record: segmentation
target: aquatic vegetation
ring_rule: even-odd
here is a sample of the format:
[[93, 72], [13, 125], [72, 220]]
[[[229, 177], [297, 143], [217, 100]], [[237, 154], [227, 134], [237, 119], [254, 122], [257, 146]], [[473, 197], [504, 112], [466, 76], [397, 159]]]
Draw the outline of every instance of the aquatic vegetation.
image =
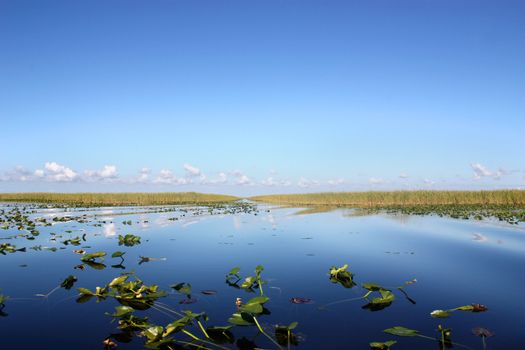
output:
[[485, 305], [479, 304], [470, 304], [472, 305], [468, 305], [457, 307], [452, 309], [442, 310], [438, 309], [431, 312], [430, 315], [435, 318], [446, 318], [450, 316], [452, 312], [457, 311], [478, 312], [483, 312], [488, 310], [488, 309]]
[[83, 262], [96, 262], [97, 259], [102, 259], [99, 261], [104, 261], [103, 256], [104, 258], [107, 254], [104, 252], [96, 252], [94, 253], [84, 254], [81, 258], [80, 260]]
[[9, 315], [2, 310], [5, 308], [5, 303], [9, 298], [9, 297], [2, 294], [0, 294], [0, 317], [5, 317]]
[[[115, 348], [119, 338], [130, 339], [135, 336], [142, 336], [144, 340], [144, 347], [151, 349], [170, 349], [169, 345], [187, 345], [191, 343], [183, 339], [175, 338], [178, 333], [189, 337], [190, 341], [200, 343], [199, 347], [208, 346], [226, 349], [220, 344], [233, 342], [235, 338], [232, 332], [234, 326], [253, 326], [279, 349], [281, 345], [298, 345], [298, 339], [292, 332], [297, 326], [298, 322], [293, 322], [287, 326], [274, 326], [275, 338], [271, 337], [262, 327], [256, 318], [268, 313], [264, 306], [271, 299], [263, 295], [252, 298], [245, 303], [240, 302], [236, 304], [237, 310], [228, 320], [231, 326], [221, 326], [205, 327], [204, 322], [210, 320], [205, 312], [197, 313], [188, 310], [184, 310], [180, 312], [173, 310], [166, 304], [159, 302], [158, 299], [167, 296], [166, 292], [159, 290], [158, 285], [146, 285], [136, 276], [130, 281], [131, 274], [122, 274], [111, 281], [103, 287], [97, 287], [94, 291], [84, 288], [78, 288], [79, 296], [76, 302], [85, 303], [95, 296], [99, 302], [112, 297], [122, 305], [115, 307], [115, 312], [107, 315], [117, 320], [119, 330], [124, 333], [117, 335], [112, 335], [104, 340], [104, 344], [113, 344]], [[136, 316], [134, 312], [147, 309], [156, 310], [167, 315], [180, 317], [164, 326], [153, 323], [148, 318]], [[179, 283], [170, 287], [191, 299], [191, 285], [187, 283]], [[204, 337], [197, 336], [191, 329], [195, 324]], [[262, 265], [256, 268], [257, 273], [257, 279], [261, 280]]]
[[17, 249], [16, 246], [12, 245], [8, 243], [3, 243], [1, 244], [0, 245], [0, 254], [5, 255], [7, 254], [5, 253], [14, 253], [18, 251], [21, 252], [25, 252], [25, 248]]
[[3, 307], [5, 303], [9, 298], [9, 297], [2, 294], [0, 294], [0, 306], [2, 306]]
[[275, 325], [275, 337], [278, 343], [283, 346], [297, 345], [299, 344], [298, 340], [296, 336], [292, 331], [298, 326], [298, 322], [293, 322], [288, 325]]
[[73, 206], [81, 206], [85, 207], [94, 206], [144, 205], [192, 204], [221, 203], [235, 201], [239, 199], [238, 197], [223, 195], [195, 193], [195, 192], [166, 192], [162, 193], [0, 193], [0, 201], [5, 202], [12, 202], [49, 203], [65, 204]]
[[484, 218], [493, 218], [513, 224], [525, 221], [525, 190], [498, 190], [494, 191], [432, 191], [354, 192], [321, 193], [274, 195], [251, 197], [255, 201], [287, 205], [315, 207], [304, 213], [313, 212], [319, 212], [342, 207], [363, 209], [359, 212], [366, 215], [380, 212], [397, 213], [412, 215], [435, 215], [461, 219], [473, 219], [480, 220]]
[[[394, 316], [404, 306], [409, 307], [416, 302], [407, 293], [418, 292], [418, 298], [429, 298], [417, 287], [412, 287], [417, 281], [413, 279], [396, 287], [411, 276], [406, 276], [389, 286], [375, 283], [362, 283], [360, 279], [364, 272], [355, 270], [355, 266], [361, 266], [356, 262], [352, 262], [353, 272], [347, 264], [340, 266], [332, 266], [329, 262], [325, 267], [331, 266], [328, 272], [330, 283], [324, 280], [326, 290], [321, 293], [323, 286], [315, 286], [313, 293], [307, 289], [292, 289], [279, 273], [265, 281], [265, 271], [262, 265], [257, 266], [248, 276], [238, 267], [230, 270], [226, 276], [226, 284], [236, 289], [223, 293], [223, 289], [205, 289], [192, 290], [192, 285], [187, 282], [177, 283], [160, 287], [155, 284], [145, 284], [136, 277], [134, 273], [122, 273], [105, 285], [98, 281], [93, 283], [95, 288], [79, 288], [77, 302], [82, 303], [95, 300], [99, 302], [106, 301], [119, 303], [113, 312], [113, 305], [109, 306], [118, 331], [108, 335], [104, 329], [102, 335], [97, 337], [97, 343], [110, 350], [125, 346], [121, 342], [138, 341], [143, 342], [145, 347], [155, 349], [179, 349], [197, 348], [206, 349], [243, 347], [274, 348], [297, 346], [301, 342], [301, 347], [310, 348], [312, 343], [303, 343], [305, 336], [300, 333], [295, 334], [297, 323], [287, 318], [287, 311], [316, 313], [317, 307], [300, 306], [314, 303], [308, 296], [315, 297], [315, 303], [325, 310], [328, 306], [354, 301], [354, 305], [347, 305], [343, 312], [359, 317], [359, 312], [378, 311], [381, 317], [381, 311], [394, 303], [399, 304], [384, 312]], [[15, 266], [20, 273], [30, 272], [35, 265], [30, 263], [31, 268], [20, 270], [17, 266], [28, 266], [25, 260], [46, 251], [59, 252], [55, 254], [48, 254], [49, 259], [66, 258], [76, 260], [72, 252], [78, 254], [82, 264], [73, 267], [83, 271], [86, 265], [96, 269], [107, 268], [103, 263], [109, 257], [116, 259], [111, 262], [121, 262], [110, 267], [124, 269], [124, 258], [130, 256], [131, 252], [122, 246], [134, 246], [125, 244], [126, 235], [130, 241], [140, 240], [139, 236], [122, 234], [123, 242], [119, 248], [114, 237], [104, 236], [101, 226], [106, 222], [112, 223], [114, 218], [99, 218], [104, 215], [103, 210], [95, 209], [86, 214], [77, 215], [83, 208], [75, 209], [64, 207], [52, 211], [53, 217], [39, 217], [42, 213], [35, 210], [38, 206], [28, 205], [22, 208], [19, 204], [9, 204], [19, 206], [9, 214], [10, 210], [0, 211], [0, 227], [8, 231], [0, 240], [6, 240], [2, 254], [23, 251], [27, 248], [17, 249], [21, 241], [37, 239], [26, 255], [6, 256], [5, 260]], [[164, 226], [167, 217], [174, 215], [182, 221], [193, 215], [221, 215], [227, 212], [238, 213], [254, 213], [250, 207], [238, 206], [234, 204], [213, 204], [205, 207], [177, 207], [139, 208], [131, 213], [159, 213]], [[460, 326], [454, 325], [455, 333], [450, 329], [436, 324], [436, 335], [431, 337], [414, 330], [418, 335], [412, 336], [430, 339], [442, 348], [449, 346], [460, 347], [463, 346], [452, 341], [452, 335], [462, 341], [465, 332], [461, 332]], [[435, 305], [444, 309], [435, 310], [430, 314], [436, 318], [450, 317], [454, 313], [460, 312], [473, 313], [469, 317], [475, 317], [475, 313], [487, 311], [487, 306], [475, 303], [446, 310], [443, 306], [457, 305], [448, 298], [445, 305], [445, 298]], [[45, 299], [52, 297], [57, 289], [61, 294], [78, 286], [77, 278], [72, 275], [67, 276], [73, 266], [67, 263], [67, 271], [59, 276], [56, 287], [49, 292], [36, 295]], [[137, 255], [133, 253], [129, 268], [146, 272], [159, 269], [149, 269], [154, 266], [139, 266], [147, 262], [167, 259], [139, 256], [137, 265]], [[368, 343], [371, 349], [386, 349], [403, 347], [403, 341], [397, 342], [384, 335], [379, 341]], [[299, 241], [319, 238], [312, 232], [300, 232], [293, 244], [311, 244], [313, 241]], [[483, 343], [495, 333], [478, 327], [473, 333], [481, 338]], [[347, 293], [356, 297], [330, 302], [330, 292]], [[153, 215], [122, 222], [140, 223], [151, 220], [152, 226], [157, 225], [157, 218]], [[174, 261], [181, 257], [175, 249], [185, 249], [179, 243], [184, 240], [170, 236], [169, 240], [177, 240], [173, 245]], [[208, 279], [202, 279], [201, 274], [196, 273], [200, 278], [193, 282], [195, 287], [214, 287]], [[222, 324], [210, 326], [208, 316], [214, 317], [216, 311], [220, 309]], [[321, 317], [339, 317], [344, 308], [334, 308], [324, 313]], [[158, 254], [152, 244], [145, 244], [138, 249], [144, 254]], [[91, 270], [78, 275], [84, 282], [99, 272]], [[279, 304], [272, 308], [273, 290], [279, 290]], [[0, 294], [0, 316], [5, 316], [3, 312], [5, 297]], [[39, 300], [41, 304], [48, 303], [31, 293], [31, 300]], [[217, 290], [221, 293], [216, 297], [200, 297], [196, 294], [212, 296], [217, 294]], [[427, 276], [417, 276], [425, 279], [426, 288], [430, 282]], [[470, 334], [470, 341], [475, 344], [479, 341]], [[168, 219], [174, 227], [181, 227], [180, 222], [175, 223]], [[316, 275], [317, 281], [322, 281], [323, 273]], [[491, 309], [499, 310], [499, 306], [490, 303]], [[314, 339], [320, 335], [313, 333], [307, 337]], [[25, 298], [12, 298], [17, 303]], [[427, 322], [436, 322], [429, 317], [427, 312]], [[130, 208], [123, 208], [120, 212], [127, 212]], [[224, 313], [224, 305], [231, 308]], [[399, 258], [413, 259], [408, 255]], [[318, 257], [322, 256], [321, 252], [315, 251]], [[160, 288], [173, 292], [168, 294]], [[42, 205], [42, 209], [53, 206]], [[238, 291], [238, 295], [227, 295]], [[170, 316], [169, 321], [161, 318]], [[165, 265], [171, 269], [174, 264]], [[361, 337], [359, 341], [376, 339], [365, 339]], [[52, 228], [42, 228], [53, 224]], [[305, 255], [303, 250], [298, 256]], [[182, 277], [189, 281], [191, 277]], [[273, 283], [282, 283], [277, 287]], [[373, 323], [366, 327], [375, 327]], [[59, 250], [66, 250], [61, 255]], [[53, 285], [46, 285], [46, 290]], [[413, 308], [413, 313], [420, 308]], [[363, 234], [364, 239], [365, 230], [360, 230]], [[504, 250], [505, 246], [500, 247], [493, 245]], [[168, 256], [167, 250], [162, 252]], [[175, 269], [174, 275], [180, 271]], [[382, 256], [383, 248], [379, 252]]]
[[440, 335], [436, 338], [420, 334], [420, 332], [416, 330], [407, 328], [402, 326], [397, 326], [383, 330], [383, 332], [393, 335], [404, 337], [417, 337], [438, 342], [442, 350], [449, 347], [458, 346], [463, 348], [470, 349], [469, 347], [451, 340], [452, 329], [443, 327], [442, 325], [438, 325], [437, 331]]
[[391, 341], [381, 342], [372, 342], [369, 344], [371, 349], [378, 350], [389, 350], [392, 346], [396, 344], [398, 342], [394, 341], [390, 340]]
[[475, 327], [477, 328], [472, 329], [472, 333], [477, 336], [481, 337], [482, 341], [483, 350], [486, 350], [487, 348], [486, 343], [486, 339], [495, 335], [495, 333], [485, 328], [479, 327]]
[[355, 284], [353, 280], [353, 275], [351, 272], [347, 271], [348, 269], [348, 265], [346, 264], [340, 268], [336, 268], [335, 266], [330, 267], [329, 276], [331, 282], [334, 283], [338, 283], [342, 285], [343, 287], [347, 288], [351, 288], [356, 285]]
[[127, 247], [131, 247], [137, 245], [141, 243], [141, 238], [142, 237], [131, 234], [126, 234], [125, 236], [121, 235], [118, 236], [119, 243], [117, 244], [122, 245], [123, 245]]
[[240, 270], [238, 267], [232, 268], [226, 276], [226, 283], [232, 287], [245, 289], [250, 292], [254, 292], [254, 289], [259, 289], [260, 295], [264, 295], [263, 289], [262, 287], [265, 282], [261, 278], [261, 273], [265, 268], [259, 264], [255, 269], [255, 276], [246, 276], [240, 286], [238, 284], [242, 279], [239, 274]]
[[191, 284], [182, 282], [182, 283], [175, 284], [170, 286], [172, 288], [179, 293], [182, 294], [186, 295], [188, 299], [191, 299], [191, 295], [192, 289]]
[[67, 290], [70, 290], [78, 280], [75, 276], [71, 275], [70, 275], [61, 283], [60, 287], [61, 287]]

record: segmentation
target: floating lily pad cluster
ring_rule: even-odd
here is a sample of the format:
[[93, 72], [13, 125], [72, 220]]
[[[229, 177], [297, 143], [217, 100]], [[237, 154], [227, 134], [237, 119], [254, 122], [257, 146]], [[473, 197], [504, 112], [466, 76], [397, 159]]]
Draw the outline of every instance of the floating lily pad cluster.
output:
[[123, 245], [127, 247], [131, 247], [137, 245], [141, 243], [141, 238], [142, 237], [131, 234], [126, 234], [125, 236], [123, 235], [118, 235], [119, 245]]
[[[166, 303], [161, 303], [158, 299], [165, 297], [168, 293], [161, 291], [157, 285], [147, 285], [134, 275], [125, 273], [115, 278], [103, 287], [96, 287], [94, 291], [84, 288], [77, 288], [80, 294], [77, 303], [84, 303], [95, 297], [99, 302], [110, 298], [114, 299], [120, 303], [109, 316], [113, 317], [117, 322], [120, 333], [115, 333], [104, 339], [103, 343], [106, 348], [115, 348], [118, 342], [127, 342], [138, 336], [144, 338], [144, 346], [149, 349], [172, 349], [176, 346], [183, 346], [192, 344], [205, 349], [212, 347], [226, 349], [220, 344], [233, 343], [235, 338], [231, 330], [236, 326], [253, 326], [279, 349], [284, 345], [298, 345], [298, 339], [293, 331], [299, 323], [293, 322], [287, 326], [279, 325], [274, 327], [274, 337], [270, 336], [259, 323], [257, 318], [270, 312], [264, 305], [269, 302], [270, 298], [264, 295], [261, 277], [263, 266], [256, 266], [253, 284], [259, 288], [261, 294], [244, 302], [239, 301], [236, 305], [236, 310], [228, 320], [229, 326], [205, 326], [209, 319], [205, 312], [197, 313], [188, 310], [178, 311], [172, 310]], [[178, 316], [175, 320], [165, 325], [155, 324], [146, 317], [142, 317], [136, 312], [148, 309], [156, 310], [169, 315]], [[172, 289], [190, 299], [192, 291], [191, 284], [183, 282], [171, 285]], [[62, 284], [68, 286], [76, 280], [70, 275]], [[238, 344], [244, 342], [243, 338], [238, 340]], [[241, 269], [236, 269], [233, 273], [238, 273]], [[248, 286], [246, 288], [238, 287], [249, 291]], [[200, 334], [196, 333], [195, 328]]]

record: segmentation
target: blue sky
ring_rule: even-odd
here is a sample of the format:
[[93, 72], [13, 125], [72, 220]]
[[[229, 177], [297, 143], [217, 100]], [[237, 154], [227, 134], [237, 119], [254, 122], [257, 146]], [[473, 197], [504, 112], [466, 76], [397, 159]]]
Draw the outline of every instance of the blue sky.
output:
[[273, 0], [257, 1], [48, 1], [0, 0], [0, 191], [197, 191], [242, 194], [355, 190], [524, 188], [525, 184], [525, 46], [525, 1], [442, 0], [438, 1], [309, 1]]

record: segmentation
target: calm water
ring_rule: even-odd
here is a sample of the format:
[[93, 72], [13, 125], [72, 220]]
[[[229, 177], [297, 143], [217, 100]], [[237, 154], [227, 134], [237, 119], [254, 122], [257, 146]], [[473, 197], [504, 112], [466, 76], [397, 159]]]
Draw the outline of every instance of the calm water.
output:
[[[178, 310], [205, 311], [210, 316], [209, 325], [223, 325], [236, 308], [234, 303], [236, 296], [247, 300], [254, 295], [225, 285], [224, 276], [232, 267], [239, 266], [243, 276], [251, 274], [257, 264], [265, 265], [263, 276], [269, 283], [263, 287], [272, 300], [266, 305], [272, 314], [260, 317], [265, 327], [299, 321], [297, 332], [302, 340], [298, 349], [368, 349], [371, 341], [398, 340], [393, 349], [439, 349], [438, 343], [419, 338], [401, 338], [382, 333], [383, 329], [399, 325], [415, 329], [428, 336], [435, 336], [438, 323], [453, 329], [453, 340], [475, 349], [482, 349], [480, 338], [473, 335], [471, 329], [480, 326], [497, 333], [486, 341], [489, 349], [522, 349], [525, 306], [523, 302], [525, 254], [525, 227], [508, 225], [490, 221], [467, 221], [433, 217], [377, 215], [354, 217], [352, 209], [296, 216], [297, 209], [260, 206], [258, 214], [196, 215], [179, 211], [164, 213], [139, 213], [149, 208], [101, 208], [64, 213], [62, 209], [38, 210], [31, 218], [87, 214], [87, 222], [60, 222], [48, 227], [37, 226], [40, 234], [34, 242], [21, 238], [0, 241], [14, 244], [18, 248], [35, 246], [66, 248], [53, 252], [49, 250], [20, 252], [0, 256], [0, 290], [11, 297], [3, 311], [9, 315], [0, 318], [1, 349], [103, 349], [102, 341], [118, 328], [104, 312], [112, 312], [117, 304], [110, 299], [98, 304], [94, 299], [82, 305], [75, 302], [78, 287], [94, 288], [106, 284], [124, 270], [112, 268], [120, 260], [107, 257], [105, 270], [74, 270], [74, 266], [80, 264], [80, 256], [71, 251], [82, 247], [65, 246], [59, 241], [86, 233], [86, 251], [125, 251], [125, 271], [134, 271], [146, 284], [156, 284], [168, 291], [169, 285], [181, 282], [191, 283], [196, 304], [178, 305], [183, 296], [173, 293], [161, 300]], [[393, 289], [397, 297], [392, 305], [380, 311], [361, 309], [367, 302], [360, 300], [324, 307], [328, 303], [363, 295], [366, 291], [358, 286], [366, 282], [374, 282]], [[348, 264], [359, 285], [349, 290], [330, 282], [327, 273], [330, 267]], [[446, 309], [473, 303], [485, 304], [490, 310], [482, 313], [456, 312], [448, 319], [434, 319], [428, 314], [435, 309]], [[238, 328], [233, 331], [237, 339], [244, 337], [253, 341], [261, 348], [275, 348], [252, 327]], [[33, 295], [50, 292], [69, 275], [74, 275], [79, 279], [72, 290], [59, 289], [44, 300]], [[119, 248], [117, 236], [126, 232], [142, 236], [142, 245]], [[154, 310], [138, 313], [147, 316], [157, 324], [167, 324], [173, 319]], [[414, 278], [418, 281], [404, 289], [417, 304], [412, 304], [394, 288]], [[127, 344], [120, 343], [117, 349], [143, 349], [141, 338]], [[312, 304], [292, 304], [291, 297], [311, 298]], [[139, 265], [139, 256], [165, 259]], [[20, 230], [0, 230], [0, 238], [16, 235]], [[206, 296], [198, 292], [207, 289], [217, 290], [216, 295]], [[55, 242], [49, 239], [52, 232], [64, 236]], [[132, 226], [121, 223], [132, 219]], [[117, 215], [131, 211], [135, 214]]]

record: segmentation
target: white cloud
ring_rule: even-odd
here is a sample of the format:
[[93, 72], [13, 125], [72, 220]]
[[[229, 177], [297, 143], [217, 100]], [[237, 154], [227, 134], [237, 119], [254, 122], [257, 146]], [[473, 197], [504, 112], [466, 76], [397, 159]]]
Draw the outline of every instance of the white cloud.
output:
[[336, 179], [332, 179], [327, 181], [328, 184], [332, 186], [334, 186], [341, 185], [345, 183], [345, 180], [343, 178], [340, 178]]
[[116, 166], [112, 165], [105, 165], [102, 169], [97, 171], [89, 170], [84, 171], [84, 178], [87, 182], [88, 181], [109, 180], [118, 178], [118, 172]]
[[238, 179], [236, 183], [236, 184], [241, 185], [249, 185], [253, 182], [251, 180], [248, 176], [244, 175], [241, 175]]
[[405, 173], [401, 173], [400, 175], [399, 173], [399, 178], [403, 179], [407, 179], [409, 176], [409, 175]]
[[261, 181], [261, 184], [265, 186], [275, 186], [279, 184], [272, 176], [269, 176], [269, 177]]
[[436, 182], [430, 179], [424, 179], [423, 182], [427, 185], [431, 186], [435, 184]]
[[219, 172], [217, 178], [208, 180], [207, 178], [201, 178], [203, 184], [224, 184], [228, 182], [228, 178], [226, 173], [222, 172]]
[[184, 164], [183, 167], [186, 172], [187, 176], [192, 177], [201, 175], [201, 170], [189, 164]]
[[149, 168], [145, 167], [144, 167], [139, 171], [139, 175], [137, 179], [137, 182], [145, 183], [146, 182], [149, 180], [149, 175], [151, 174], [151, 170]]
[[486, 167], [479, 163], [472, 163], [471, 166], [474, 172], [474, 180], [478, 180], [484, 177], [491, 177], [497, 180], [501, 179], [502, 176], [512, 173], [504, 169], [500, 168], [496, 171], [492, 171]]
[[166, 169], [162, 169], [157, 177], [153, 182], [155, 183], [162, 184], [167, 184], [182, 185], [190, 183], [187, 179], [183, 178], [179, 178], [171, 171]]
[[44, 167], [46, 174], [46, 179], [50, 181], [61, 182], [70, 182], [75, 180], [78, 178], [78, 174], [70, 168], [59, 164], [55, 162], [46, 162]]
[[314, 186], [319, 185], [319, 182], [315, 180], [308, 179], [304, 177], [301, 177], [296, 185], [302, 188], [306, 188]]
[[372, 185], [380, 185], [385, 183], [385, 180], [381, 178], [371, 177], [368, 182]]
[[40, 178], [44, 177], [45, 173], [44, 174], [44, 170], [40, 169], [38, 169], [34, 171], [34, 176], [38, 178]]
[[493, 176], [493, 173], [488, 169], [486, 167], [479, 163], [472, 163], [471, 166], [473, 170], [475, 175], [474, 175], [476, 179], [480, 179], [482, 177], [489, 177]]
[[291, 185], [291, 183], [289, 180], [275, 179], [273, 176], [269, 176], [269, 177], [261, 181], [261, 185], [266, 186], [271, 186], [269, 187], [276, 186], [281, 186], [286, 187]]

